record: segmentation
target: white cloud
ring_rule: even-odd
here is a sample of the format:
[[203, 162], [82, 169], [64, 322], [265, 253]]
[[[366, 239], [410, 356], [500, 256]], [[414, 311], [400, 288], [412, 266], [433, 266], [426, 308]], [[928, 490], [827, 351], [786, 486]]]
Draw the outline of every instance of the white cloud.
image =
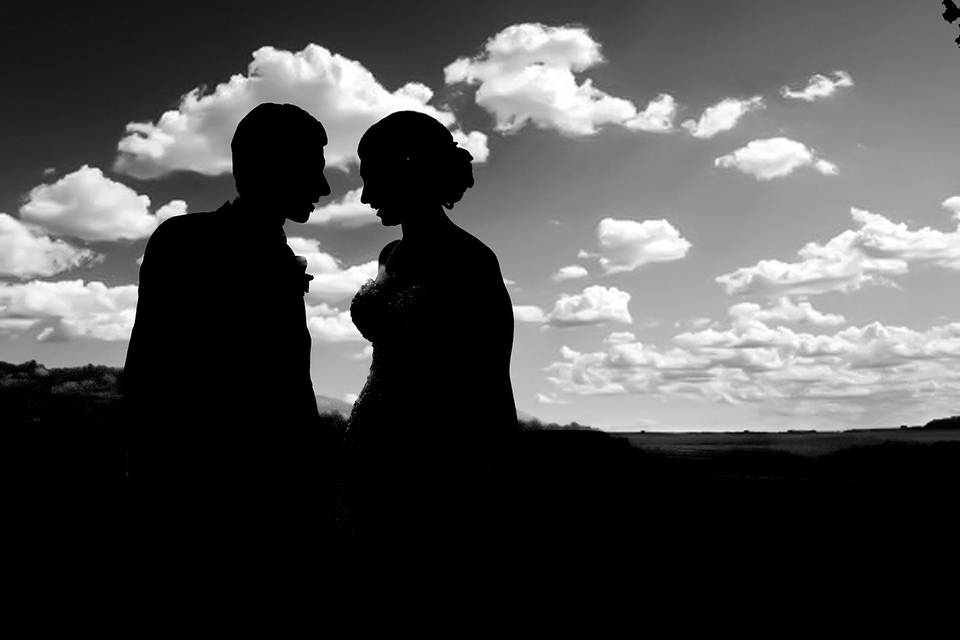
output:
[[457, 144], [465, 149], [472, 155], [474, 163], [483, 163], [487, 161], [489, 157], [488, 136], [480, 131], [473, 131], [466, 133], [459, 129], [452, 132], [454, 140]]
[[344, 268], [340, 260], [331, 254], [321, 251], [319, 241], [300, 237], [289, 237], [288, 243], [294, 253], [307, 259], [307, 272], [315, 277], [310, 281], [309, 290], [305, 297], [308, 304], [318, 304], [325, 301], [335, 301], [352, 297], [367, 280], [376, 277], [378, 266], [377, 261], [371, 261], [358, 265], [354, 265]]
[[954, 196], [945, 200], [941, 205], [946, 208], [952, 212], [957, 220], [960, 221], [960, 196]]
[[[455, 127], [456, 119], [453, 113], [430, 106], [433, 91], [423, 84], [412, 82], [390, 92], [359, 62], [334, 53], [319, 45], [310, 44], [297, 53], [267, 46], [255, 50], [246, 75], [236, 74], [206, 95], [197, 87], [183, 96], [178, 109], [165, 112], [156, 122], [132, 122], [127, 125], [127, 135], [118, 144], [117, 170], [141, 178], [156, 178], [179, 169], [210, 175], [224, 174], [231, 170], [230, 140], [240, 119], [256, 105], [265, 102], [291, 103], [299, 106], [321, 120], [328, 133], [329, 143], [323, 151], [328, 165], [342, 168], [355, 161], [358, 140], [368, 127], [386, 115], [399, 110], [412, 110], [427, 113], [449, 127]], [[466, 139], [477, 151], [478, 160], [485, 156], [486, 142], [483, 134], [466, 134]]]
[[804, 100], [810, 102], [833, 95], [840, 88], [853, 86], [854, 82], [850, 74], [845, 71], [839, 70], [832, 73], [833, 78], [820, 74], [815, 74], [811, 76], [806, 87], [801, 90], [795, 91], [786, 86], [781, 88], [781, 95], [786, 98]]
[[129, 339], [135, 315], [137, 296], [137, 285], [109, 287], [100, 282], [86, 282], [79, 280], [53, 282], [35, 281], [22, 284], [11, 284], [0, 283], [0, 319], [28, 320], [34, 323], [30, 326], [41, 329], [37, 336], [37, 340], [59, 340], [77, 337], [86, 337], [112, 341]]
[[350, 358], [354, 360], [366, 360], [371, 358], [373, 354], [373, 347], [371, 344], [367, 344], [362, 350], [351, 355]]
[[9, 276], [23, 279], [38, 276], [47, 277], [91, 263], [100, 257], [92, 251], [77, 248], [60, 240], [53, 239], [24, 224], [19, 220], [5, 213], [0, 213], [0, 277]]
[[358, 398], [358, 394], [354, 393], [346, 393], [344, 396], [344, 401], [349, 402], [347, 403], [354, 404]]
[[804, 301], [795, 303], [785, 296], [777, 300], [775, 304], [766, 308], [754, 303], [741, 303], [731, 306], [728, 313], [733, 319], [734, 324], [744, 326], [756, 322], [767, 324], [772, 322], [805, 323], [817, 326], [835, 326], [845, 324], [845, 318], [841, 315], [820, 312], [814, 308], [810, 302]]
[[377, 223], [376, 211], [360, 201], [362, 193], [362, 188], [357, 188], [349, 191], [339, 200], [314, 209], [307, 223], [321, 225], [337, 225], [347, 227], [357, 227]]
[[546, 322], [546, 315], [540, 307], [533, 305], [513, 305], [513, 311], [515, 320], [519, 322], [538, 324]]
[[555, 281], [561, 281], [586, 277], [590, 274], [583, 266], [574, 264], [562, 267], [550, 278]]
[[562, 294], [555, 303], [552, 311], [547, 315], [545, 320], [549, 325], [557, 327], [570, 327], [603, 324], [608, 322], [633, 323], [628, 308], [630, 294], [613, 287], [591, 286], [584, 289], [581, 294]]
[[84, 165], [79, 169], [66, 175], [54, 183], [41, 185], [32, 189], [20, 211], [23, 220], [43, 228], [54, 235], [74, 237], [90, 241], [132, 240], [149, 236], [161, 220], [161, 211], [164, 218], [185, 213], [187, 204], [181, 200], [174, 200], [159, 208], [156, 216], [149, 212], [150, 198], [104, 176], [100, 169]]
[[677, 110], [676, 102], [670, 94], [661, 94], [654, 99], [650, 101], [644, 111], [638, 112], [636, 116], [623, 123], [628, 129], [640, 130], [650, 132], [666, 132], [672, 130]]
[[188, 207], [186, 202], [182, 200], [173, 200], [168, 203], [158, 208], [155, 214], [158, 224], [169, 218], [186, 214]]
[[569, 404], [569, 401], [559, 398], [555, 393], [549, 393], [537, 392], [535, 396], [538, 403], [548, 405], [560, 405]]
[[692, 245], [665, 219], [639, 221], [628, 219], [603, 218], [597, 226], [597, 237], [600, 248], [599, 253], [594, 254], [581, 250], [577, 257], [597, 257], [601, 266], [606, 274], [612, 274], [632, 271], [648, 263], [672, 261], [682, 259]]
[[366, 341], [352, 321], [349, 310], [342, 311], [338, 308], [323, 303], [318, 305], [307, 305], [307, 325], [311, 335], [315, 339], [322, 342], [361, 342]]
[[584, 395], [643, 394], [737, 404], [754, 403], [770, 413], [780, 415], [809, 414], [826, 416], [835, 412], [862, 417], [873, 412], [874, 418], [892, 425], [898, 411], [911, 412], [948, 411], [960, 401], [960, 322], [919, 330], [873, 323], [860, 327], [849, 327], [827, 334], [798, 333], [785, 327], [772, 328], [755, 318], [747, 324], [735, 320], [727, 330], [708, 329], [674, 336], [675, 347], [661, 347], [610, 337], [601, 351], [583, 353], [563, 346], [559, 359], [547, 367], [549, 378], [559, 392]]
[[778, 260], [762, 260], [755, 265], [719, 276], [716, 280], [725, 287], [728, 294], [745, 294], [756, 293], [779, 297], [785, 295], [812, 295], [835, 291], [849, 291], [857, 289], [866, 283], [890, 283], [892, 277], [908, 273], [911, 265], [930, 265], [960, 271], [960, 228], [949, 233], [926, 227], [913, 231], [903, 223], [895, 223], [881, 215], [852, 207], [851, 215], [860, 228], [843, 231], [823, 245], [808, 243], [798, 253], [802, 261], [787, 264]]
[[832, 163], [816, 156], [815, 152], [802, 143], [783, 137], [755, 140], [730, 154], [715, 159], [715, 166], [726, 168], [735, 168], [760, 180], [768, 180], [786, 176], [799, 168], [808, 166], [825, 175], [837, 175], [837, 167]]
[[584, 28], [569, 26], [556, 27], [533, 23], [510, 25], [488, 40], [482, 53], [472, 58], [459, 58], [445, 68], [446, 84], [465, 83], [478, 85], [475, 101], [494, 116], [496, 130], [506, 133], [516, 132], [528, 124], [574, 136], [591, 135], [602, 125], [613, 124], [639, 130], [664, 131], [671, 129], [675, 108], [672, 96], [658, 95], [641, 113], [630, 100], [612, 96], [594, 86], [589, 78], [579, 83], [575, 75], [603, 62], [600, 46]]
[[616, 344], [636, 342], [636, 336], [631, 332], [623, 331], [625, 332], [614, 332], [610, 334], [604, 339], [604, 343], [611, 344]]
[[765, 108], [762, 96], [756, 96], [748, 99], [727, 98], [716, 104], [705, 109], [699, 120], [686, 120], [680, 125], [693, 136], [699, 138], [710, 138], [721, 132], [727, 131], [735, 127], [741, 118], [748, 113]]

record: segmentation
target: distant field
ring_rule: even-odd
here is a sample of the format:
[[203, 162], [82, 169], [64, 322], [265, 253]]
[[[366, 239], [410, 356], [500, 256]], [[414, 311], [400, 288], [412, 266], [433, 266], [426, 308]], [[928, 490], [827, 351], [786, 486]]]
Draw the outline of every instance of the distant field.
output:
[[960, 430], [911, 428], [836, 432], [749, 433], [669, 433], [640, 432], [611, 434], [627, 440], [638, 449], [661, 455], [683, 458], [711, 458], [726, 454], [739, 454], [783, 452], [802, 456], [817, 457], [856, 447], [869, 447], [886, 444], [933, 444], [943, 442], [960, 442]]

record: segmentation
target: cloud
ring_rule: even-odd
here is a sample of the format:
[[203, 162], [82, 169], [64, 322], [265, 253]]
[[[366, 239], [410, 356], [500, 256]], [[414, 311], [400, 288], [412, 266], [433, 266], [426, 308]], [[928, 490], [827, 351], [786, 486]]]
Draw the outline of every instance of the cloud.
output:
[[781, 94], [785, 98], [802, 100], [810, 102], [831, 96], [840, 88], [854, 86], [854, 82], [850, 74], [845, 71], [838, 70], [832, 73], [833, 78], [820, 74], [815, 74], [811, 76], [806, 87], [802, 90], [796, 91], [792, 90], [787, 86], [782, 87]]
[[715, 167], [735, 168], [762, 181], [787, 176], [797, 169], [808, 166], [825, 175], [837, 175], [837, 167], [832, 163], [816, 156], [814, 151], [802, 143], [783, 137], [755, 140], [730, 154], [715, 159]]
[[0, 277], [10, 276], [22, 279], [39, 276], [47, 277], [86, 265], [101, 258], [98, 254], [86, 249], [80, 249], [60, 240], [53, 239], [26, 225], [16, 218], [4, 213], [0, 213]]
[[515, 321], [526, 323], [540, 324], [547, 321], [546, 315], [540, 307], [533, 305], [513, 305], [513, 310]]
[[761, 110], [766, 107], [761, 96], [757, 96], [747, 99], [727, 98], [712, 106], [706, 108], [698, 120], [686, 120], [680, 125], [693, 136], [699, 138], [711, 138], [717, 134], [734, 128], [743, 116], [753, 111]]
[[174, 200], [159, 208], [156, 216], [149, 212], [150, 198], [106, 177], [100, 169], [84, 165], [79, 169], [66, 175], [54, 183], [37, 186], [30, 191], [26, 202], [20, 209], [22, 220], [41, 227], [54, 235], [78, 238], [89, 241], [133, 240], [149, 236], [161, 220], [186, 211], [186, 203], [181, 200]]
[[186, 214], [188, 207], [186, 202], [182, 200], [173, 200], [168, 203], [158, 208], [155, 214], [158, 224], [169, 218]]
[[349, 310], [343, 311], [323, 303], [319, 305], [307, 305], [307, 325], [311, 335], [316, 340], [329, 343], [350, 342], [364, 342], [365, 340], [352, 321]]
[[111, 341], [128, 340], [133, 325], [137, 299], [137, 285], [109, 287], [101, 282], [85, 282], [80, 280], [54, 282], [34, 281], [22, 284], [11, 284], [0, 283], [0, 320], [15, 320], [32, 322], [30, 327], [40, 329], [36, 337], [40, 341], [61, 340], [82, 337]]
[[457, 144], [465, 149], [472, 155], [474, 163], [485, 163], [489, 157], [488, 136], [480, 131], [473, 131], [466, 133], [459, 129], [452, 132], [454, 140]]
[[348, 227], [357, 227], [377, 223], [376, 211], [360, 201], [362, 193], [362, 187], [347, 192], [340, 200], [315, 208], [308, 222], [309, 224], [326, 225], [334, 225]]
[[709, 329], [674, 336], [674, 346], [660, 347], [608, 336], [604, 348], [594, 352], [581, 352], [562, 346], [558, 359], [547, 367], [550, 381], [559, 392], [583, 395], [640, 394], [734, 404], [751, 403], [774, 415], [802, 414], [827, 416], [837, 412], [862, 418], [872, 414], [875, 420], [891, 422], [899, 412], [935, 411], [934, 404], [946, 412], [960, 400], [960, 322], [919, 330], [874, 322], [861, 327], [849, 327], [830, 333], [800, 333], [785, 327], [771, 327], [757, 319], [745, 324], [735, 319], [728, 330]]
[[613, 287], [591, 286], [584, 289], [581, 294], [562, 294], [555, 303], [553, 309], [545, 318], [545, 323], [555, 327], [571, 327], [603, 324], [608, 322], [633, 323], [628, 308], [630, 294]]
[[548, 405], [562, 405], [569, 404], [569, 401], [559, 398], [555, 393], [550, 393], [536, 392], [535, 397], [538, 403]]
[[[410, 82], [390, 92], [359, 62], [334, 53], [317, 44], [308, 44], [302, 51], [294, 52], [267, 46], [255, 50], [246, 75], [236, 74], [206, 95], [199, 87], [183, 95], [178, 109], [164, 112], [156, 122], [131, 122], [126, 126], [127, 134], [119, 143], [115, 170], [144, 179], [157, 178], [174, 171], [185, 170], [208, 175], [220, 175], [231, 171], [230, 140], [239, 121], [252, 107], [264, 102], [292, 103], [319, 118], [328, 132], [329, 144], [322, 150], [328, 165], [343, 168], [357, 161], [356, 152], [359, 139], [369, 126], [390, 113], [401, 110], [412, 110], [427, 113], [449, 127], [457, 126], [455, 114], [429, 105], [434, 92], [422, 83]], [[460, 137], [472, 145], [476, 160], [485, 159], [487, 153], [484, 133], [472, 132]]]
[[811, 242], [799, 250], [800, 262], [787, 263], [776, 260], [762, 260], [753, 266], [741, 268], [715, 278], [731, 294], [760, 294], [778, 297], [785, 295], [815, 295], [833, 291], [853, 291], [868, 283], [890, 284], [893, 277], [908, 273], [911, 265], [927, 265], [960, 271], [960, 228], [949, 233], [926, 227], [913, 231], [903, 223], [895, 223], [881, 215], [851, 207], [851, 216], [860, 227], [844, 231], [822, 245]]
[[650, 101], [645, 109], [622, 124], [629, 129], [651, 132], [667, 132], [672, 130], [677, 111], [675, 99], [670, 94], [660, 94], [654, 99]]
[[957, 220], [960, 221], [960, 196], [954, 196], [945, 200], [941, 205], [946, 208], [952, 212]]
[[555, 281], [562, 281], [586, 277], [590, 274], [583, 266], [574, 264], [572, 265], [562, 267], [550, 278]]
[[577, 80], [576, 75], [604, 61], [600, 45], [584, 28], [572, 26], [557, 27], [534, 23], [510, 25], [490, 38], [478, 56], [459, 58], [445, 68], [446, 84], [464, 83], [477, 85], [475, 102], [494, 116], [496, 130], [505, 133], [515, 133], [529, 123], [543, 129], [552, 129], [571, 136], [593, 135], [602, 125], [613, 124], [644, 131], [666, 131], [671, 129], [675, 110], [674, 98], [665, 94], [658, 95], [641, 113], [630, 100], [612, 96], [594, 86], [591, 79]]
[[756, 322], [767, 324], [773, 322], [804, 323], [816, 326], [835, 326], [845, 324], [846, 320], [842, 315], [823, 313], [815, 309], [810, 302], [803, 301], [795, 303], [785, 296], [777, 300], [775, 305], [764, 308], [754, 303], [740, 303], [730, 307], [729, 313], [735, 325], [742, 326], [749, 325]]
[[601, 266], [606, 274], [612, 274], [632, 271], [646, 264], [678, 260], [683, 258], [692, 245], [689, 241], [681, 237], [679, 231], [664, 219], [639, 221], [628, 219], [603, 218], [597, 226], [597, 237], [600, 248], [599, 253], [579, 252], [579, 257], [597, 257]]
[[307, 272], [315, 277], [309, 284], [309, 293], [304, 297], [309, 305], [351, 298], [367, 280], [377, 277], [378, 261], [371, 261], [358, 265], [344, 267], [338, 258], [320, 250], [320, 244], [317, 240], [299, 237], [289, 237], [288, 243], [294, 253], [307, 258]]

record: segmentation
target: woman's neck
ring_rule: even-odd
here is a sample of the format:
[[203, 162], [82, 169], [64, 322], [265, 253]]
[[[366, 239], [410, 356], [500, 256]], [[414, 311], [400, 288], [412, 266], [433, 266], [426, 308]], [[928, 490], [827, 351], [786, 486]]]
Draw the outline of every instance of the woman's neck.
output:
[[435, 240], [455, 226], [441, 206], [437, 208], [410, 216], [410, 220], [401, 223], [403, 241], [407, 244], [417, 244], [428, 243]]

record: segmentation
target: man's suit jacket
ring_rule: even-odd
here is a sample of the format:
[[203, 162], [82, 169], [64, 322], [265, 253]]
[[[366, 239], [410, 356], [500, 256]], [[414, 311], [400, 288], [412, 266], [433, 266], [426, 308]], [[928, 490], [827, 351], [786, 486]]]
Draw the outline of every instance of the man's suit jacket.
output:
[[163, 221], [149, 240], [140, 270], [138, 308], [123, 375], [123, 388], [129, 410], [129, 466], [133, 481], [147, 484], [262, 488], [271, 484], [294, 482], [316, 454], [316, 402], [310, 378], [310, 339], [303, 300], [306, 278], [288, 245], [281, 227], [252, 224], [251, 214], [228, 202], [214, 212], [188, 214]]

